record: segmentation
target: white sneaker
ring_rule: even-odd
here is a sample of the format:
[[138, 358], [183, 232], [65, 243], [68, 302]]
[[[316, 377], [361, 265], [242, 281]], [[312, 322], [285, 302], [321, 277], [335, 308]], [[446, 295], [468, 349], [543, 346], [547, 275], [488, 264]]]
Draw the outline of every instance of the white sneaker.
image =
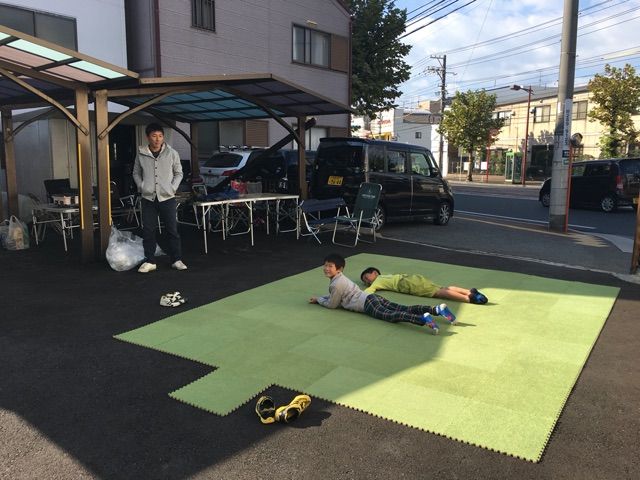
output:
[[138, 268], [138, 273], [148, 273], [152, 271], [156, 270], [157, 266], [153, 263], [145, 262]]
[[188, 267], [180, 260], [178, 260], [171, 265], [172, 267], [173, 268], [177, 270], [186, 270]]

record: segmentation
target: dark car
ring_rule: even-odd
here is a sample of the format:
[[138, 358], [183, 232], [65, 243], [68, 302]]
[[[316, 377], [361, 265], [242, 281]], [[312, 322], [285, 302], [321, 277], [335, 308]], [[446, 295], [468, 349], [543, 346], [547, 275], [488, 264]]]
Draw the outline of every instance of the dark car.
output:
[[440, 225], [446, 225], [454, 212], [454, 198], [448, 183], [442, 177], [431, 152], [424, 147], [394, 142], [345, 137], [346, 138], [321, 138], [317, 154], [311, 188], [312, 196], [319, 199], [342, 197], [348, 205], [353, 205], [360, 185], [363, 181], [382, 184], [382, 191], [378, 214], [380, 227], [389, 219], [430, 219]]
[[[620, 206], [633, 206], [637, 208], [637, 201], [640, 184], [640, 158], [612, 159], [575, 162], [572, 167], [570, 202], [570, 207], [593, 207], [598, 208], [605, 212], [613, 212]], [[548, 207], [550, 202], [551, 179], [546, 179], [539, 192], [539, 200], [543, 206]]]
[[[259, 173], [263, 183], [263, 187], [270, 191], [283, 193], [298, 194], [300, 190], [299, 185], [298, 151], [290, 149], [281, 149], [271, 155], [261, 163], [261, 169]], [[305, 170], [308, 187], [309, 186], [315, 161], [316, 151], [312, 150], [305, 150]]]

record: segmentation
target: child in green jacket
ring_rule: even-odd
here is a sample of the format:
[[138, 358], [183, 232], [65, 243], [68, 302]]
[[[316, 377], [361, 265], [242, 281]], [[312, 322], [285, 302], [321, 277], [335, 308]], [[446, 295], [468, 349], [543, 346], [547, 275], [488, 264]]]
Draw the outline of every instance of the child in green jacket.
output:
[[394, 291], [411, 295], [433, 298], [440, 298], [475, 304], [486, 304], [489, 299], [475, 288], [469, 289], [456, 286], [447, 286], [443, 287], [436, 284], [426, 277], [418, 274], [392, 274], [382, 275], [379, 269], [375, 267], [369, 267], [361, 273], [360, 278], [367, 288], [364, 291], [368, 293], [374, 293], [379, 290]]

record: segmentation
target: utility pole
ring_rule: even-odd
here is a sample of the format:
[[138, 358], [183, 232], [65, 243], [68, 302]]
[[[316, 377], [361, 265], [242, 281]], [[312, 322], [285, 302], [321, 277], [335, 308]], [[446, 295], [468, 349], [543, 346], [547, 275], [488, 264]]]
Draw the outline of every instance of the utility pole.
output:
[[554, 149], [552, 165], [552, 174], [549, 216], [549, 229], [556, 231], [567, 231], [569, 202], [568, 193], [568, 188], [570, 157], [571, 118], [575, 71], [576, 46], [579, 0], [564, 0], [564, 9], [559, 78], [558, 85], [558, 98], [554, 136]]
[[[441, 81], [440, 92], [441, 97], [440, 102], [441, 109], [440, 113], [441, 119], [444, 112], [446, 96], [446, 54], [441, 57], [437, 56], [431, 56], [439, 61], [441, 67], [428, 67], [427, 72], [435, 73], [439, 76]], [[444, 138], [442, 133], [439, 134], [439, 151], [438, 164], [441, 172], [443, 169], [443, 160]]]

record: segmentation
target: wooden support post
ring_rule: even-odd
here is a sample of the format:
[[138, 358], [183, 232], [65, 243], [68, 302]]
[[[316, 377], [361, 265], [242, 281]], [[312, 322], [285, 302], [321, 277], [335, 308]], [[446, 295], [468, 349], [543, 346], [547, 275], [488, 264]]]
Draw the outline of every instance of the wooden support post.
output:
[[4, 147], [6, 172], [7, 202], [8, 216], [14, 215], [19, 216], [19, 208], [17, 186], [17, 179], [15, 157], [13, 128], [12, 113], [11, 109], [6, 108], [2, 110], [2, 123], [4, 135]]
[[304, 117], [298, 117], [298, 126], [297, 130], [298, 140], [298, 150], [299, 190], [301, 199], [306, 200], [308, 197], [308, 191], [306, 179], [306, 159], [305, 157], [306, 143], [305, 124], [306, 118]]
[[77, 157], [78, 184], [80, 203], [80, 221], [82, 257], [83, 263], [94, 259], [93, 213], [92, 188], [92, 172], [91, 159], [92, 159], [89, 129], [88, 90], [84, 89], [76, 89], [75, 94], [76, 101], [75, 103], [76, 117], [81, 128], [76, 128], [77, 148]]
[[99, 254], [100, 258], [104, 258], [108, 245], [111, 228], [111, 210], [109, 150], [109, 135], [100, 135], [100, 132], [104, 132], [108, 125], [108, 97], [107, 90], [100, 90], [95, 92], [95, 102], [97, 161], [97, 175], [100, 239], [100, 245]]
[[199, 179], [200, 177], [200, 168], [198, 154], [198, 123], [190, 123], [190, 137], [191, 141], [190, 145], [191, 149], [191, 174], [192, 180]]

